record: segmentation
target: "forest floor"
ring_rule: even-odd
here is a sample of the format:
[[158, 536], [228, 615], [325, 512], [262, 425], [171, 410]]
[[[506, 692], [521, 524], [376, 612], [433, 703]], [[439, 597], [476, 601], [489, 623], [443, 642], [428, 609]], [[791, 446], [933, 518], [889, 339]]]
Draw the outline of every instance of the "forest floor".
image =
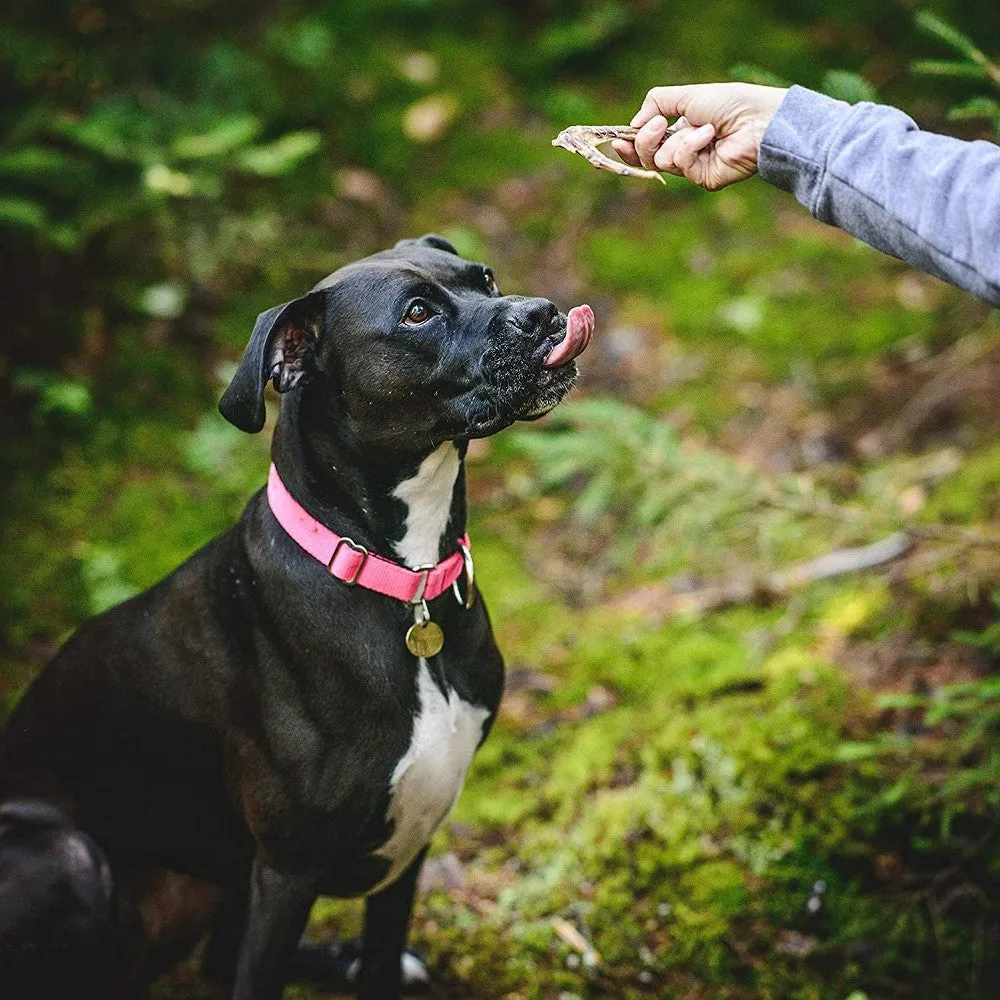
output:
[[[0, 587], [7, 614], [0, 656], [0, 696], [7, 708], [80, 620], [153, 583], [234, 519], [265, 477], [274, 400], [265, 434], [250, 439], [226, 425], [213, 406], [256, 314], [349, 260], [423, 231], [437, 231], [494, 269], [502, 290], [594, 306], [598, 326], [572, 400], [543, 421], [472, 445], [469, 456], [470, 528], [478, 576], [509, 671], [498, 723], [475, 760], [457, 810], [435, 839], [415, 911], [411, 943], [429, 958], [437, 996], [514, 1000], [674, 997], [680, 1000], [972, 1000], [993, 996], [1000, 977], [1000, 684], [996, 594], [1000, 592], [1000, 314], [813, 221], [792, 199], [755, 180], [715, 195], [598, 173], [549, 146], [553, 121], [625, 121], [622, 100], [605, 97], [600, 79], [549, 87], [527, 110], [484, 50], [433, 36], [447, 54], [448, 73], [424, 81], [401, 55], [365, 54], [337, 108], [372, 126], [337, 131], [337, 170], [257, 189], [215, 211], [164, 209], [163, 257], [114, 288], [115, 306], [85, 311], [83, 336], [59, 371], [25, 370], [4, 400], [6, 485]], [[317, 940], [358, 933], [361, 904], [322, 899], [308, 931]], [[207, 997], [188, 966], [157, 985], [159, 1000]], [[897, 555], [832, 577], [825, 556], [852, 558], [881, 542]], [[320, 37], [313, 23], [270, 37], [267, 59]], [[404, 98], [439, 130], [429, 139], [402, 135]], [[174, 314], [139, 297], [142, 280], [170, 306], [172, 272], [186, 296]]]

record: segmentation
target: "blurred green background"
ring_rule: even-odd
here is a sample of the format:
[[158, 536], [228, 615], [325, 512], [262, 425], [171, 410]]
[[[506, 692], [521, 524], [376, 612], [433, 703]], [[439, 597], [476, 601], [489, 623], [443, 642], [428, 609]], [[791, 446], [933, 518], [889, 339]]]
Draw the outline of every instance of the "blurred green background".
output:
[[[503, 712], [428, 867], [412, 937], [433, 963], [438, 996], [568, 1000], [580, 997], [960, 998], [995, 997], [1000, 976], [1000, 624], [1000, 442], [1000, 321], [996, 312], [811, 220], [790, 198], [755, 180], [717, 194], [600, 173], [548, 144], [566, 124], [627, 122], [650, 85], [687, 80], [776, 78], [905, 107], [923, 126], [969, 138], [998, 136], [1000, 6], [993, 0], [916, 4], [905, 0], [706, 0], [688, 4], [607, 0], [393, 0], [225, 5], [193, 0], [27, 4], [9, 3], [0, 23], [0, 239], [5, 316], [1, 339], [0, 697], [7, 708], [78, 622], [152, 583], [233, 520], [266, 474], [268, 436], [243, 437], [216, 413], [215, 402], [260, 310], [298, 295], [335, 267], [409, 236], [435, 230], [495, 269], [503, 290], [593, 304], [599, 324], [574, 400], [544, 422], [474, 446], [470, 459], [473, 547], [510, 672]], [[907, 549], [903, 558], [823, 580], [814, 558], [884, 540]], [[357, 930], [357, 905], [322, 901], [310, 931], [318, 938]], [[188, 969], [160, 984], [163, 997], [204, 996]]]

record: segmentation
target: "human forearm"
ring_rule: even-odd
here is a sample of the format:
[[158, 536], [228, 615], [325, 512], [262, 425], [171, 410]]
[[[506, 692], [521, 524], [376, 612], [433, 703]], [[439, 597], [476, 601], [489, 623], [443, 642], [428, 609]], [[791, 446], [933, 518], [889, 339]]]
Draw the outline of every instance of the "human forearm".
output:
[[896, 109], [870, 104], [850, 106], [796, 86], [788, 93], [764, 134], [757, 164], [763, 179], [792, 193], [817, 219], [836, 225], [869, 244], [963, 288], [993, 305], [1000, 305], [1000, 147], [988, 142], [967, 142], [920, 131], [912, 120]]

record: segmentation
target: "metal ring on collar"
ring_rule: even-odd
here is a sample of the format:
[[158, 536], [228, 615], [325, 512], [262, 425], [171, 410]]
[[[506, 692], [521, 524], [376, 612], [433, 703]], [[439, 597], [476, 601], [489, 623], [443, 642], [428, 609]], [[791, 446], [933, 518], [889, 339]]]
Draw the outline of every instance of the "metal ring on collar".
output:
[[424, 602], [424, 596], [430, 573], [435, 569], [435, 565], [428, 565], [426, 566], [417, 567], [412, 571], [421, 575], [420, 576], [415, 590], [408, 603], [415, 605]]
[[333, 571], [333, 564], [342, 546], [346, 545], [354, 551], [359, 553], [362, 557], [353, 575], [349, 578], [339, 578], [346, 586], [355, 586], [362, 570], [370, 554], [366, 548], [347, 537], [341, 537], [336, 544], [327, 566], [328, 570], [331, 575], [335, 575]]
[[458, 541], [458, 545], [463, 557], [464, 571], [466, 582], [466, 593], [464, 599], [459, 589], [457, 578], [452, 584], [452, 589], [457, 602], [466, 609], [472, 608], [475, 600], [474, 583], [475, 574], [474, 563], [469, 546], [462, 541]]

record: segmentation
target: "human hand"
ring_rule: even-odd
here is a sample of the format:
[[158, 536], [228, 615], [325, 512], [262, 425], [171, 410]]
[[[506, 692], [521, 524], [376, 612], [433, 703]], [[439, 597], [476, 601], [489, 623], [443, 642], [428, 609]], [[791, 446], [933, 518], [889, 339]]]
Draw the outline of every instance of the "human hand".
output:
[[[787, 89], [739, 83], [717, 83], [656, 87], [648, 92], [642, 106], [631, 122], [640, 131], [633, 140], [615, 140], [612, 146], [625, 163], [682, 176], [706, 190], [716, 190], [756, 174], [761, 138], [786, 93]], [[667, 136], [668, 116], [683, 119], [674, 134]]]

